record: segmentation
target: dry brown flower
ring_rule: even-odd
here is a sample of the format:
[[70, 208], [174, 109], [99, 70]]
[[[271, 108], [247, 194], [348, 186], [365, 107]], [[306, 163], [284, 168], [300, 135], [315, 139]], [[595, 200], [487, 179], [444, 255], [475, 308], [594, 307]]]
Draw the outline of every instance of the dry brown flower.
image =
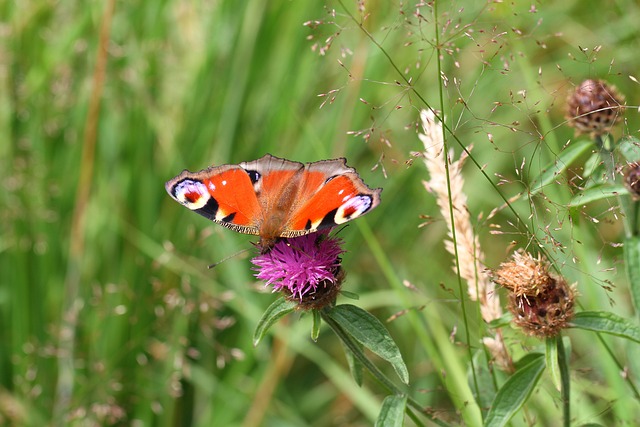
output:
[[522, 329], [526, 334], [542, 338], [556, 336], [567, 324], [574, 314], [575, 288], [568, 285], [564, 278], [549, 271], [549, 263], [540, 255], [536, 258], [527, 252], [519, 251], [513, 254], [512, 261], [502, 263], [493, 276], [494, 282], [506, 288], [509, 292], [509, 302], [508, 307], [514, 316], [513, 323]]
[[610, 131], [613, 126], [619, 121], [624, 110], [624, 96], [612, 85], [603, 80], [595, 80], [589, 79], [584, 81], [573, 90], [569, 95], [567, 100], [565, 117], [570, 125], [576, 128], [578, 134], [590, 134], [593, 136], [598, 136]]

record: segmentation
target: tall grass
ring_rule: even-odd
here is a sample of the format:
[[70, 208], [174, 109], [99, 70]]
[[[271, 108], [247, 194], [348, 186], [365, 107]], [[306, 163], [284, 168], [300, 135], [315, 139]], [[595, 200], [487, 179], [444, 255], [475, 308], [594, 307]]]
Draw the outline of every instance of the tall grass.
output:
[[[59, 2], [30, 0], [0, 3], [0, 391], [0, 423], [19, 425], [371, 425], [386, 394], [376, 382], [366, 380], [362, 389], [351, 379], [339, 342], [323, 329], [317, 343], [310, 339], [311, 316], [287, 318], [257, 348], [252, 345], [253, 328], [274, 296], [253, 278], [246, 252], [208, 270], [206, 266], [250, 246], [251, 239], [209, 223], [170, 200], [162, 184], [182, 170], [256, 159], [266, 153], [303, 162], [345, 156], [371, 187], [384, 187], [381, 206], [340, 233], [346, 242], [344, 290], [360, 293], [358, 304], [385, 320], [410, 369], [412, 395], [447, 422], [477, 425], [486, 408], [466, 376], [471, 355], [481, 348], [486, 329], [478, 307], [460, 287], [444, 244], [448, 230], [434, 199], [422, 186], [429, 173], [412, 153], [424, 149], [416, 134], [419, 111], [429, 105], [444, 114], [455, 156], [473, 143], [473, 160], [464, 169], [469, 212], [489, 267], [497, 267], [515, 247], [544, 248], [556, 268], [578, 285], [580, 309], [610, 311], [634, 319], [621, 261], [622, 224], [615, 206], [607, 201], [572, 210], [566, 206], [582, 181], [580, 166], [563, 174], [536, 196], [528, 196], [530, 182], [575, 139], [562, 113], [566, 92], [587, 77], [604, 78], [617, 85], [631, 106], [637, 105], [637, 48], [639, 9], [635, 3], [620, 1], [606, 7], [599, 2], [567, 1], [553, 4], [436, 2], [437, 8], [412, 2], [266, 2], [258, 0], [211, 2]], [[640, 406], [630, 384], [637, 384], [637, 345], [570, 330], [573, 423], [636, 424]], [[559, 393], [545, 376], [524, 410], [512, 421], [513, 425], [554, 425], [562, 413]], [[504, 338], [515, 359], [544, 344], [506, 326]], [[617, 134], [635, 135], [639, 126], [635, 109], [630, 107]], [[506, 208], [498, 190], [512, 201], [513, 211]], [[496, 369], [496, 382], [507, 375]]]

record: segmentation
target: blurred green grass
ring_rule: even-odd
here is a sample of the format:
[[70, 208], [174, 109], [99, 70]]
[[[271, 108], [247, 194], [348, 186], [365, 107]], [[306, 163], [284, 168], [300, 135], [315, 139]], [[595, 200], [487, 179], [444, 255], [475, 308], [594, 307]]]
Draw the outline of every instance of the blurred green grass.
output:
[[[253, 279], [246, 252], [209, 271], [206, 266], [249, 246], [253, 240], [209, 223], [172, 202], [162, 184], [182, 170], [256, 159], [266, 153], [304, 162], [345, 155], [371, 187], [384, 187], [382, 206], [341, 232], [346, 242], [347, 290], [361, 293], [359, 304], [384, 319], [414, 302], [428, 334], [457, 329], [457, 343], [434, 352], [458, 354], [460, 367], [467, 366], [463, 329], [470, 327], [471, 346], [477, 349], [483, 323], [470, 303], [471, 324], [462, 323], [455, 276], [442, 243], [447, 231], [434, 202], [420, 182], [428, 176], [419, 159], [409, 168], [410, 153], [421, 149], [415, 133], [418, 110], [425, 107], [401, 81], [388, 60], [344, 12], [340, 3], [233, 1], [116, 3], [107, 46], [107, 61], [95, 139], [87, 132], [101, 28], [108, 2], [57, 2], [32, 0], [0, 4], [0, 154], [1, 202], [0, 271], [0, 420], [15, 425], [112, 425], [280, 425], [370, 425], [385, 394], [375, 383], [359, 389], [351, 379], [336, 339], [324, 332], [316, 344], [309, 339], [310, 318], [293, 318], [275, 328], [275, 337], [254, 348], [250, 337], [261, 313], [275, 297]], [[437, 24], [428, 6], [420, 9], [428, 21], [415, 18], [415, 5], [367, 1], [364, 26], [385, 49], [422, 96], [447, 116], [447, 121], [491, 178], [515, 181], [500, 188], [510, 196], [547, 164], [574, 134], [563, 124], [562, 107], [567, 90], [584, 78], [599, 77], [614, 82], [635, 106], [637, 85], [626, 76], [636, 74], [639, 7], [633, 2], [602, 3], [570, 1], [550, 5], [492, 4], [438, 2]], [[578, 281], [584, 307], [631, 314], [623, 273], [614, 271], [622, 254], [609, 243], [619, 241], [620, 226], [603, 207], [588, 212], [605, 220], [597, 226], [563, 208], [571, 189], [549, 189], [550, 201], [538, 201], [529, 225], [538, 230], [552, 229], [560, 249], [554, 252], [570, 281]], [[585, 334], [571, 333], [574, 355], [576, 422], [637, 422], [638, 402], [632, 399], [611, 358]], [[388, 325], [411, 369], [412, 391], [447, 419], [457, 419], [452, 393], [443, 385], [433, 355], [415, 341], [416, 325], [401, 317]], [[509, 225], [515, 220], [504, 210], [491, 221], [501, 225], [505, 234], [492, 234], [489, 222], [477, 221], [490, 267], [504, 260], [511, 240], [525, 246], [528, 237]], [[467, 165], [467, 186], [471, 215], [486, 214], [503, 202], [471, 164]], [[550, 426], [559, 415], [550, 381], [535, 397], [529, 415]], [[438, 75], [433, 41], [434, 25], [441, 31], [443, 75]], [[633, 108], [629, 108], [623, 132], [635, 135], [639, 125]], [[608, 340], [623, 364], [631, 363], [622, 342]], [[392, 284], [407, 279], [421, 290], [417, 296]], [[365, 230], [371, 229], [383, 256], [374, 257]], [[515, 205], [524, 219], [533, 211], [525, 197]], [[95, 141], [95, 155], [83, 160], [83, 148]], [[90, 190], [85, 207], [77, 193], [82, 184]], [[325, 56], [317, 51], [337, 32]], [[603, 280], [617, 284], [611, 293], [603, 289]], [[319, 107], [332, 90], [336, 100]], [[444, 106], [439, 103], [439, 85], [444, 85]], [[520, 336], [514, 331], [508, 341], [516, 346]], [[380, 274], [388, 264], [394, 280]], [[346, 6], [359, 17], [353, 2]], [[318, 27], [302, 23], [320, 20]]]

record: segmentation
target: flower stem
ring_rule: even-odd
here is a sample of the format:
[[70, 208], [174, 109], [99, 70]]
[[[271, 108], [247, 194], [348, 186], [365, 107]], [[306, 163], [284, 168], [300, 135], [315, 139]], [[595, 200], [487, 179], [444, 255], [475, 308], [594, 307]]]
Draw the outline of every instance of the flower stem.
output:
[[562, 336], [558, 335], [556, 338], [557, 351], [558, 363], [560, 372], [561, 384], [561, 390], [563, 405], [563, 425], [566, 427], [570, 427], [570, 383], [568, 363], [563, 342]]
[[[362, 349], [346, 331], [326, 313], [327, 308], [320, 310], [321, 317], [332, 329], [354, 356], [371, 374], [376, 379], [390, 392], [397, 395], [406, 395], [407, 393], [402, 390], [383, 373], [373, 363], [364, 353]], [[413, 409], [430, 417], [431, 421], [441, 426], [447, 426], [447, 424], [430, 416], [423, 406], [411, 397], [407, 395], [407, 404]], [[408, 407], [407, 413], [417, 426], [425, 426]]]

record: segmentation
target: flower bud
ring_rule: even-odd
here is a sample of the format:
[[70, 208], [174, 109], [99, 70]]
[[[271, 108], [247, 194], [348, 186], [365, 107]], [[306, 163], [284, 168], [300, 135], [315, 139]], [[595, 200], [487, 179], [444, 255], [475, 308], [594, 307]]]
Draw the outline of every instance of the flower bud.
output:
[[598, 136], [608, 132], [619, 121], [624, 110], [623, 104], [625, 99], [623, 95], [618, 92], [615, 86], [609, 84], [603, 80], [595, 80], [589, 79], [584, 81], [572, 92], [568, 95], [565, 117], [568, 121], [570, 126], [575, 127], [578, 134], [590, 134], [593, 136]]

